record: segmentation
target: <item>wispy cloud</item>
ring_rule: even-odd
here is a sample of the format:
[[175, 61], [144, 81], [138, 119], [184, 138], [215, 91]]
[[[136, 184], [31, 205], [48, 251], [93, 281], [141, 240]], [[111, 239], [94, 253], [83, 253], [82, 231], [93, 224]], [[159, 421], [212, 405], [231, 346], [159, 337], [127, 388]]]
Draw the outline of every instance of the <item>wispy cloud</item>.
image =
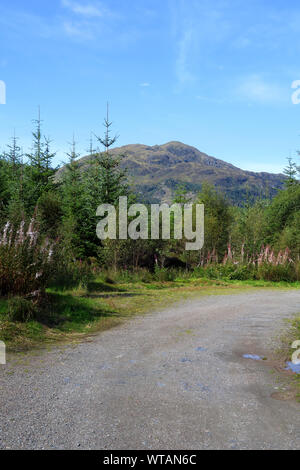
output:
[[103, 30], [104, 24], [104, 20], [111, 16], [111, 12], [102, 4], [94, 2], [80, 2], [73, 0], [61, 0], [62, 7], [66, 10], [66, 14], [62, 23], [62, 27], [65, 34], [69, 37], [78, 40], [88, 41], [95, 39], [99, 32], [99, 22], [101, 22], [101, 31]]
[[224, 5], [222, 1], [216, 0], [212, 9], [211, 3], [206, 0], [200, 2], [196, 0], [170, 0], [169, 5], [171, 20], [171, 33], [174, 39], [175, 49], [175, 70], [178, 88], [194, 82], [199, 78], [199, 67], [200, 61], [203, 61], [206, 55], [206, 49], [213, 44], [220, 43], [228, 33], [229, 29], [228, 24], [224, 19], [223, 15]]
[[183, 32], [181, 37], [178, 42], [177, 56], [176, 61], [176, 72], [179, 83], [182, 84], [194, 80], [194, 77], [190, 69], [189, 64], [189, 53], [192, 47], [193, 42], [195, 38], [194, 30], [191, 26], [186, 28]]
[[237, 86], [236, 90], [237, 96], [250, 102], [271, 103], [278, 103], [283, 102], [288, 100], [288, 90], [276, 83], [268, 81], [259, 75], [255, 74], [242, 78]]
[[68, 37], [81, 40], [92, 40], [94, 37], [93, 33], [89, 28], [83, 27], [83, 24], [77, 23], [70, 21], [64, 21], [62, 27], [64, 32]]
[[138, 86], [145, 88], [146, 87], [150, 87], [150, 83], [148, 82], [143, 82], [145, 83], [140, 83], [140, 85]]
[[62, 6], [68, 9], [74, 13], [74, 14], [89, 18], [98, 18], [103, 16], [108, 11], [98, 4], [90, 4], [92, 3], [85, 4], [79, 3], [75, 1], [69, 0], [62, 0]]

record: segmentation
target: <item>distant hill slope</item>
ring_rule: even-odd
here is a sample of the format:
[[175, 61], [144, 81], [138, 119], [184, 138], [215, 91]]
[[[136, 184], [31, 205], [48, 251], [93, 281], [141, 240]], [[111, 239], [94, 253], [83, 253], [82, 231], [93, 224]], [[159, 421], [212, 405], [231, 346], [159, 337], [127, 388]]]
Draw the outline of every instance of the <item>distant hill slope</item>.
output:
[[[202, 182], [207, 182], [214, 185], [217, 190], [223, 191], [233, 203], [239, 204], [248, 199], [253, 199], [259, 196], [274, 196], [278, 190], [283, 187], [284, 176], [267, 173], [257, 173], [242, 170], [230, 164], [201, 152], [195, 148], [179, 142], [170, 142], [163, 145], [150, 146], [142, 145], [128, 145], [111, 150], [114, 155], [123, 155], [121, 166], [128, 169], [129, 180], [146, 202], [171, 202], [175, 190], [178, 185], [184, 184], [193, 197], [200, 191]], [[91, 162], [91, 157], [83, 157], [79, 161], [83, 168]]]

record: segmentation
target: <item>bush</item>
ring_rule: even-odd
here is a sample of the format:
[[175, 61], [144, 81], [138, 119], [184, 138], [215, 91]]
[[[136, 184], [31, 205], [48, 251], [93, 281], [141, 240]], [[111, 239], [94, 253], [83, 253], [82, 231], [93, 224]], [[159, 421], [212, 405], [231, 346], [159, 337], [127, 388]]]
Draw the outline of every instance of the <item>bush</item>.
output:
[[176, 271], [174, 269], [160, 268], [160, 267], [156, 265], [155, 268], [155, 270], [154, 279], [160, 282], [168, 282], [173, 281], [176, 279], [177, 275]]
[[258, 278], [264, 280], [276, 282], [284, 281], [289, 282], [293, 282], [297, 281], [297, 275], [294, 264], [289, 263], [274, 265], [270, 263], [264, 263], [258, 267]]
[[95, 268], [89, 263], [85, 261], [68, 261], [63, 259], [63, 253], [61, 253], [60, 260], [57, 262], [56, 271], [54, 272], [49, 280], [47, 287], [64, 291], [67, 290], [79, 287], [79, 286], [86, 287], [93, 278], [95, 273]]
[[236, 266], [234, 271], [229, 274], [228, 278], [231, 280], [252, 280], [256, 279], [256, 269], [254, 265], [249, 265], [243, 264], [245, 265], [238, 265]]
[[14, 296], [8, 300], [8, 306], [7, 319], [10, 321], [23, 322], [27, 322], [35, 318], [36, 314], [36, 308], [33, 302], [18, 296]]

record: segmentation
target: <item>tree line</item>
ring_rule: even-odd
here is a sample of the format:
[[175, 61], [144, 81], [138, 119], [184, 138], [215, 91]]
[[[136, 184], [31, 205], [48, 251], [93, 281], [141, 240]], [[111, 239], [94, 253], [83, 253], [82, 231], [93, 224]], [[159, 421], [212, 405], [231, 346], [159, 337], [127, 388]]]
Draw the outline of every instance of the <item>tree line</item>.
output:
[[[140, 202], [128, 184], [127, 172], [121, 166], [122, 156], [113, 156], [109, 149], [115, 144], [117, 137], [111, 134], [111, 123], [108, 113], [104, 120], [104, 136], [94, 135], [90, 143], [88, 164], [79, 159], [75, 139], [71, 143], [65, 167], [59, 170], [53, 164], [56, 155], [52, 148], [53, 143], [44, 134], [40, 114], [34, 122], [31, 151], [23, 155], [19, 140], [15, 134], [0, 156], [0, 221], [2, 225], [2, 248], [8, 250], [3, 241], [3, 233], [9, 222], [10, 237], [14, 240], [14, 246], [19, 246], [16, 240], [22, 224], [23, 229], [34, 220], [35, 232], [39, 235], [40, 245], [54, 246], [57, 254], [56, 277], [63, 282], [58, 273], [66, 271], [66, 266], [86, 266], [90, 269], [112, 268], [116, 270], [147, 268], [151, 271], [172, 268], [191, 270], [203, 270], [203, 275], [219, 276], [224, 272], [235, 278], [255, 277], [258, 271], [264, 268], [270, 278], [285, 278], [296, 281], [299, 277], [300, 241], [300, 197], [299, 168], [292, 159], [288, 159], [288, 164], [284, 170], [285, 186], [272, 200], [258, 199], [253, 203], [245, 203], [243, 207], [232, 206], [223, 194], [219, 193], [214, 187], [204, 183], [194, 203], [203, 203], [205, 207], [205, 245], [199, 252], [185, 252], [185, 240], [108, 240], [101, 242], [96, 235], [96, 208], [103, 203], [117, 205], [120, 196], [127, 196], [130, 202]], [[178, 187], [173, 201], [181, 203], [190, 202], [187, 190], [183, 187]], [[0, 277], [5, 278], [5, 268], [2, 262]], [[0, 262], [4, 252], [0, 252]]]

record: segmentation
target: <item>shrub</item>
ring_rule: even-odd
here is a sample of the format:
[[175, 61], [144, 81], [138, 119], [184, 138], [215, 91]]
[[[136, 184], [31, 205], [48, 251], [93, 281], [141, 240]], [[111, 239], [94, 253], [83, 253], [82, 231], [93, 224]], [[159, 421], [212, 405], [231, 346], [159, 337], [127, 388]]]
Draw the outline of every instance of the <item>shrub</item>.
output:
[[89, 263], [85, 261], [78, 261], [76, 260], [72, 261], [64, 260], [63, 253], [60, 253], [60, 258], [57, 262], [55, 271], [49, 279], [48, 285], [47, 287], [64, 291], [81, 286], [86, 287], [93, 278], [95, 273], [95, 268]]
[[9, 321], [26, 322], [31, 320], [35, 318], [36, 314], [36, 308], [33, 302], [18, 296], [14, 296], [8, 300], [8, 307], [7, 318]]
[[297, 280], [297, 274], [294, 265], [291, 263], [279, 264], [277, 265], [265, 262], [258, 267], [258, 278], [264, 280], [276, 282], [284, 281], [289, 282], [293, 282]]
[[162, 268], [156, 265], [155, 268], [154, 279], [160, 282], [167, 282], [174, 281], [176, 278], [177, 274], [175, 270], [173, 269]]
[[235, 270], [229, 274], [228, 278], [231, 280], [254, 280], [256, 277], [256, 269], [254, 265], [249, 265], [243, 264], [245, 265], [239, 265], [235, 266]]

